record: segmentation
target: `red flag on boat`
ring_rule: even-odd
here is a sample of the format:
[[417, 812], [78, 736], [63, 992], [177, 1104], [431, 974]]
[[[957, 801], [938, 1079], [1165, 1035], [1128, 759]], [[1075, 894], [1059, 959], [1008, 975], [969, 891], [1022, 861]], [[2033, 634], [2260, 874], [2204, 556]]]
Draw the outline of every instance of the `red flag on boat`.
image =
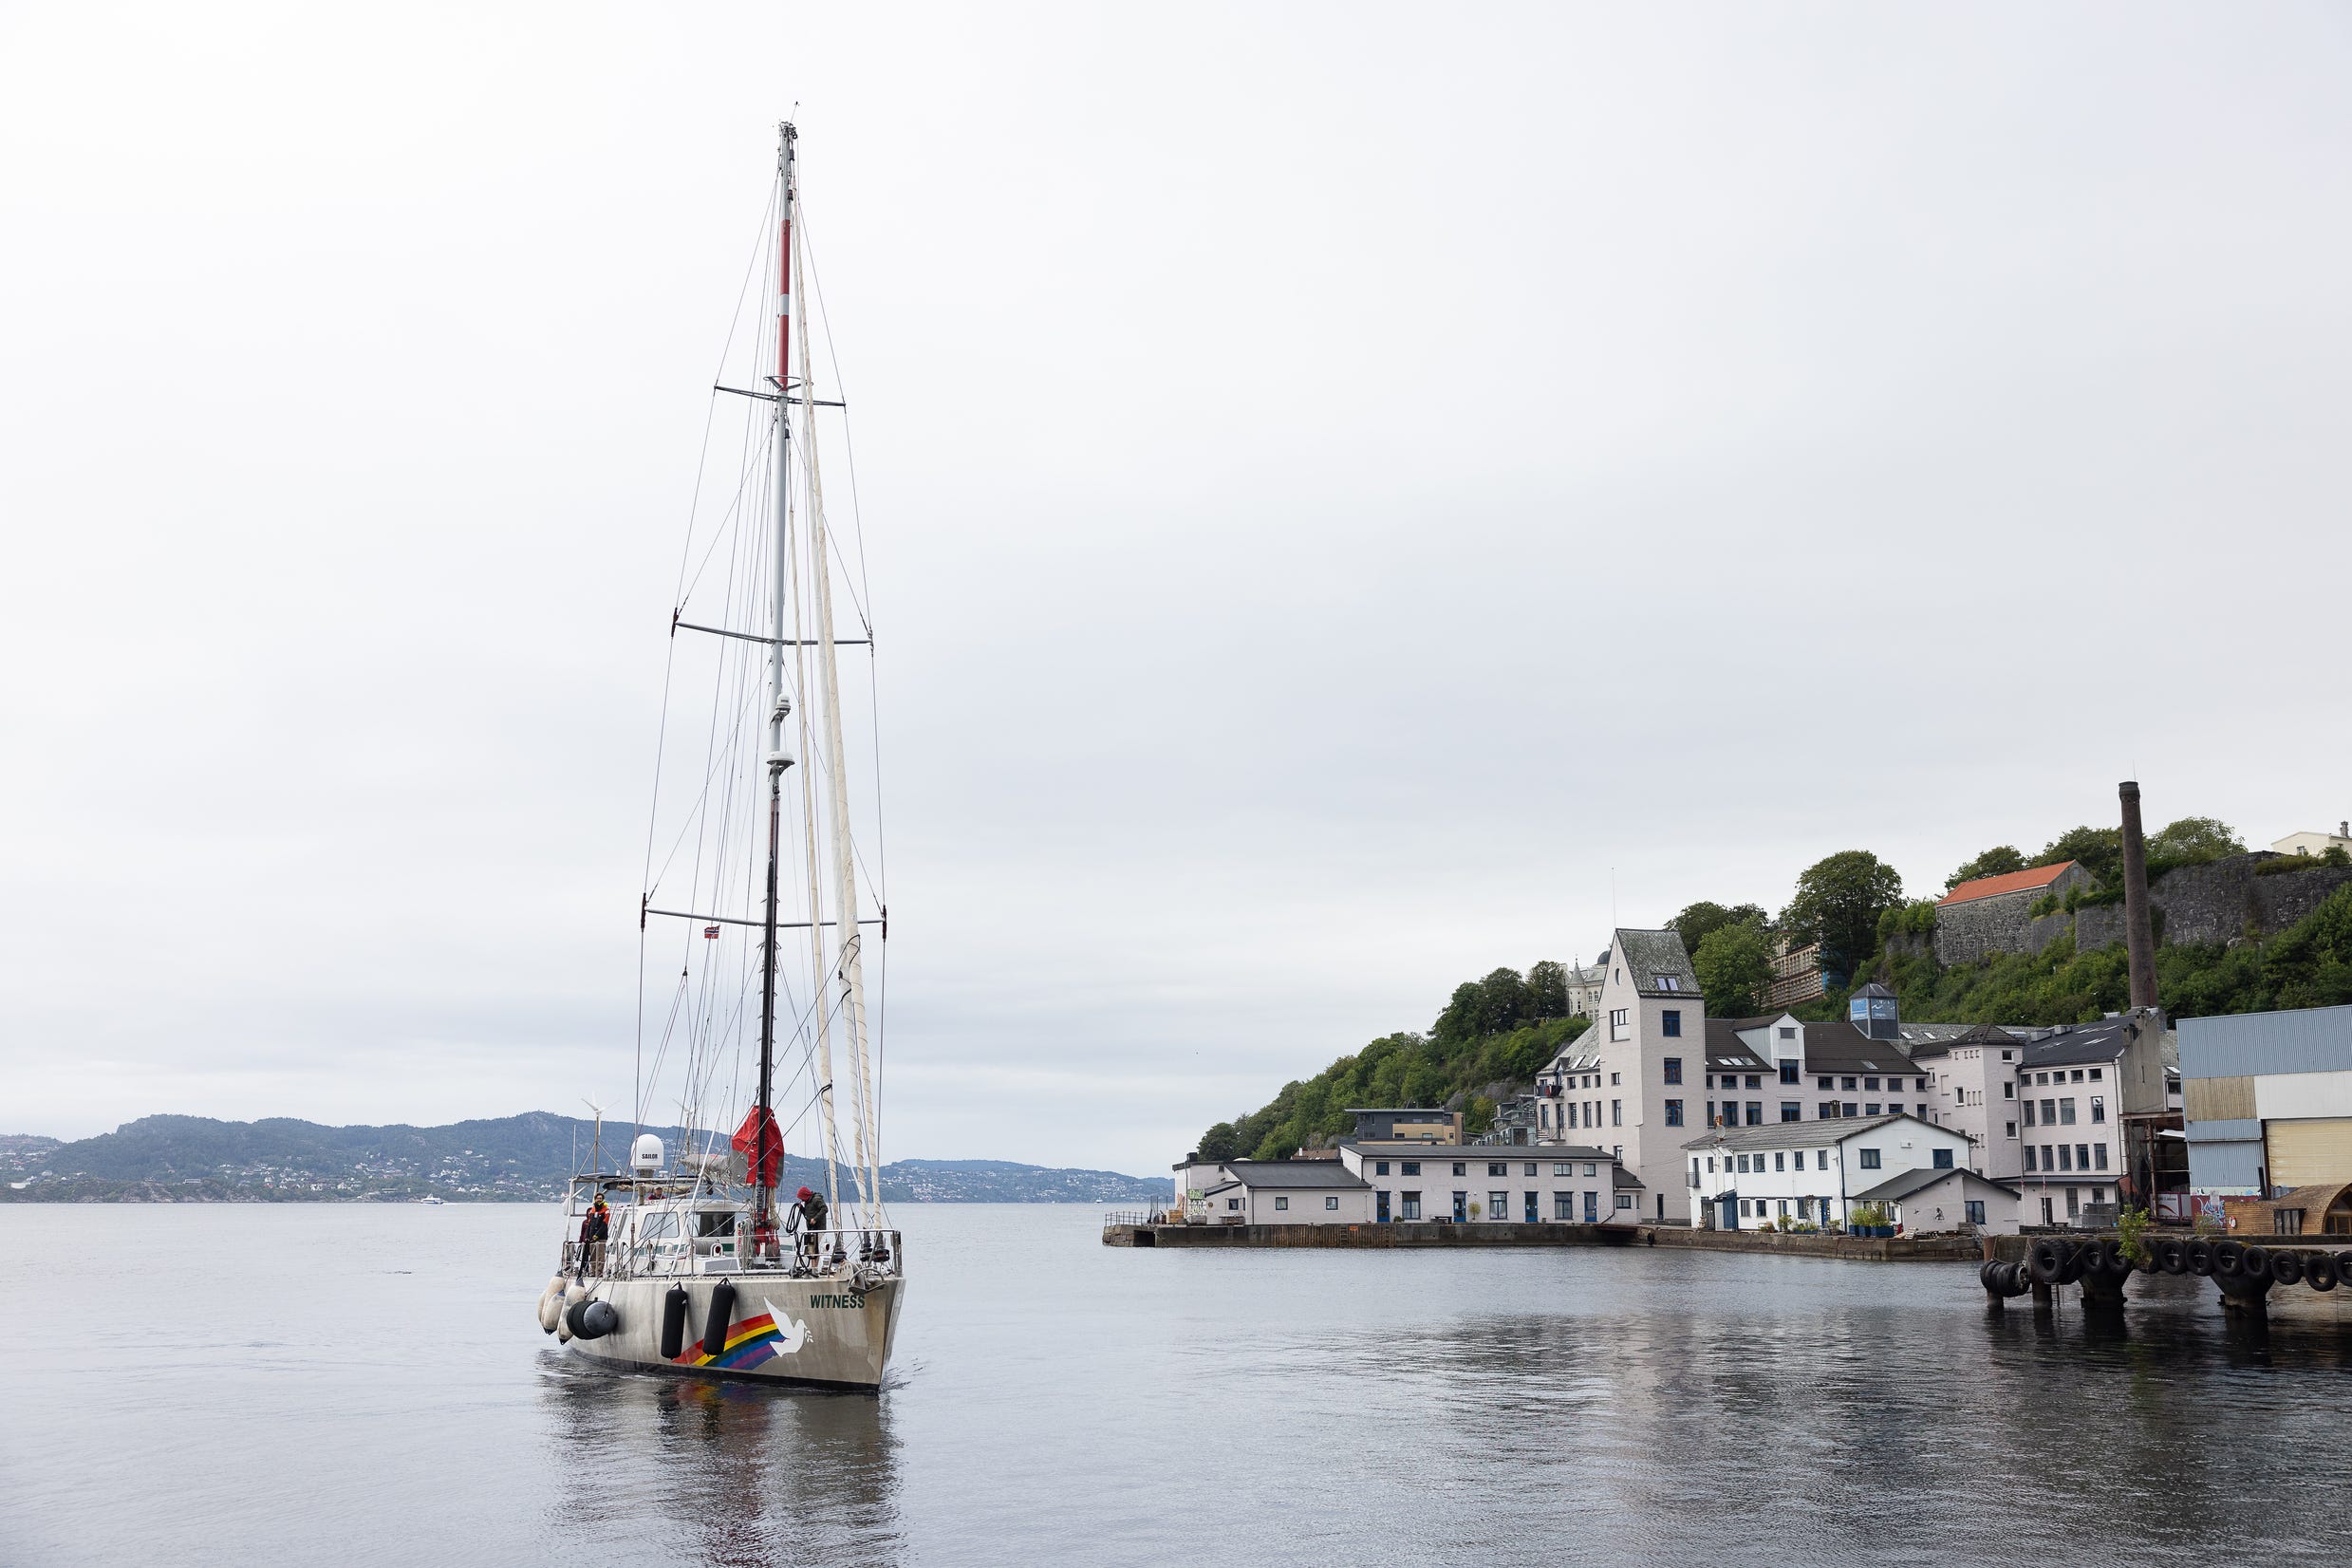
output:
[[[733, 1148], [745, 1155], [749, 1182], [756, 1186], [774, 1187], [779, 1179], [784, 1151], [782, 1134], [773, 1115], [754, 1107], [731, 1140]], [[760, 1151], [757, 1157], [753, 1156], [756, 1144]]]

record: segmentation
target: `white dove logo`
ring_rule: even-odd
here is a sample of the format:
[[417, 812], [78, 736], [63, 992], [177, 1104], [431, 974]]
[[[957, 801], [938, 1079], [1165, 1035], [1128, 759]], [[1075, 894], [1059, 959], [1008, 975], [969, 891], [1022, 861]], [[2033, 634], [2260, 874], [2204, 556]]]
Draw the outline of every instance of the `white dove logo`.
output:
[[762, 1304], [766, 1308], [778, 1335], [773, 1346], [775, 1354], [790, 1354], [797, 1353], [806, 1342], [808, 1332], [805, 1320], [793, 1321], [784, 1313], [775, 1308], [772, 1302], [763, 1297]]

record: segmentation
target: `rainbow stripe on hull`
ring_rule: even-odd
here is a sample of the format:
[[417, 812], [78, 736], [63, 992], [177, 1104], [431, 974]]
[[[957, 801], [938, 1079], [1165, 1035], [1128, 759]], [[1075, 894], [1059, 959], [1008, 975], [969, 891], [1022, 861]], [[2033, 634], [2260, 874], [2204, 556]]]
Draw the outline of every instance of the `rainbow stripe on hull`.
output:
[[766, 1311], [730, 1324], [724, 1346], [715, 1354], [706, 1352], [700, 1338], [671, 1361], [673, 1365], [689, 1368], [708, 1368], [723, 1371], [742, 1371], [798, 1349], [806, 1335], [805, 1325], [780, 1326], [773, 1304], [762, 1301]]

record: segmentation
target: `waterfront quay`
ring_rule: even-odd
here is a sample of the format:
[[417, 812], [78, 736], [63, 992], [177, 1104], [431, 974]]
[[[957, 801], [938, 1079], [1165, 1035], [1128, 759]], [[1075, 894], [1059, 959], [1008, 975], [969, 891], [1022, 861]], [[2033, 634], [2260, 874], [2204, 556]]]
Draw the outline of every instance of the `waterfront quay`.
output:
[[1991, 1254], [1985, 1239], [1961, 1235], [1882, 1238], [1845, 1235], [1693, 1229], [1674, 1226], [1503, 1222], [1463, 1224], [1435, 1221], [1338, 1225], [1312, 1223], [1187, 1223], [1162, 1211], [1117, 1211], [1104, 1216], [1102, 1244], [1114, 1247], [1385, 1249], [1447, 1247], [1659, 1247], [1688, 1251], [1766, 1253], [1870, 1261], [1980, 1261]]

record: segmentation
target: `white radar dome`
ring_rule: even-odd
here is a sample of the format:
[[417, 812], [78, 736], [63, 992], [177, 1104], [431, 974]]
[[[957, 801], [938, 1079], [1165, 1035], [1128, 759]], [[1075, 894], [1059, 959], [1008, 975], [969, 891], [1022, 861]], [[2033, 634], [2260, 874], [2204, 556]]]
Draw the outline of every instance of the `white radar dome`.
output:
[[658, 1173], [663, 1164], [664, 1152], [663, 1142], [657, 1135], [646, 1133], [636, 1138], [632, 1151], [632, 1167], [639, 1175]]

